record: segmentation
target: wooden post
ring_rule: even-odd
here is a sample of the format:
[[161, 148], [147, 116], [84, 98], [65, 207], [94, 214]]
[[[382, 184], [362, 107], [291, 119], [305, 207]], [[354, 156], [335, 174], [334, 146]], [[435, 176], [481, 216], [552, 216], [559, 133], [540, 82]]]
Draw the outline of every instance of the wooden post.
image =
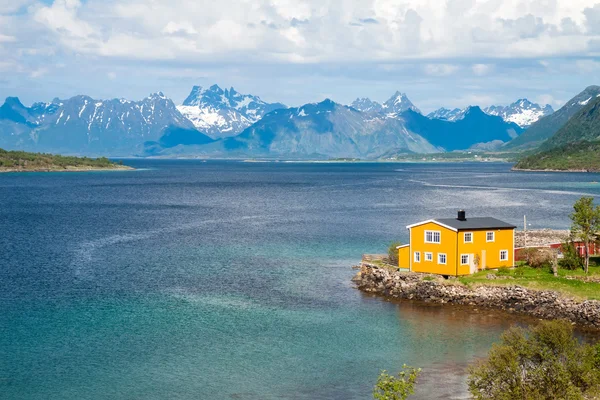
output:
[[557, 249], [553, 249], [552, 252], [552, 270], [555, 277], [558, 277], [558, 251]]
[[524, 215], [524, 247], [528, 246], [527, 245], [527, 226], [526, 215]]

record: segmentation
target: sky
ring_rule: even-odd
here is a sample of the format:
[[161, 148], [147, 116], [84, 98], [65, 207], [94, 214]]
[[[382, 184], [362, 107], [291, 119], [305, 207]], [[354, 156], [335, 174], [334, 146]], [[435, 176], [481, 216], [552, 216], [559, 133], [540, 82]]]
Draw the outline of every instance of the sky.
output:
[[441, 107], [504, 105], [523, 97], [558, 108], [587, 86], [600, 83], [600, 0], [211, 0], [0, 0], [0, 97], [17, 96], [26, 104], [84, 94], [100, 99], [115, 98], [140, 99], [153, 92], [162, 91], [179, 105], [194, 85], [232, 87], [240, 92], [258, 95], [265, 100], [295, 106], [328, 98], [347, 105], [360, 96], [383, 102], [398, 90], [405, 93], [425, 113]]

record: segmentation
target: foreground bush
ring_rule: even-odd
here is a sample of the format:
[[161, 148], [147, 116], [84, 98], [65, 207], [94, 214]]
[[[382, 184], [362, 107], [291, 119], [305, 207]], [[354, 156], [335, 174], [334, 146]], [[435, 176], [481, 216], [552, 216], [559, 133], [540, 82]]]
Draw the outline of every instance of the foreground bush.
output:
[[405, 400], [406, 398], [414, 393], [414, 387], [417, 382], [417, 378], [421, 370], [404, 365], [402, 370], [397, 376], [389, 375], [386, 371], [382, 371], [374, 388], [373, 393], [373, 398], [376, 400]]
[[509, 329], [502, 335], [501, 342], [492, 347], [487, 359], [470, 368], [468, 381], [470, 393], [477, 399], [510, 400], [516, 399], [529, 400], [564, 399], [573, 400], [597, 398], [600, 394], [600, 345], [581, 344], [573, 335], [573, 329], [570, 323], [562, 321], [545, 321], [527, 330], [516, 327]]

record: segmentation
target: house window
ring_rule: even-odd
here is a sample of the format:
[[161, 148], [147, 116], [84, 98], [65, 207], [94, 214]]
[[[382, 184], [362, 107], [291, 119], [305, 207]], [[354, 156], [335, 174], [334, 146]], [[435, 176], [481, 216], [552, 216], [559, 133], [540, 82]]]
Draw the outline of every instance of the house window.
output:
[[501, 250], [500, 253], [500, 261], [508, 261], [508, 250]]
[[421, 261], [420, 252], [415, 252], [414, 255], [414, 261], [418, 263], [419, 262]]
[[429, 262], [433, 261], [433, 253], [431, 252], [426, 252], [424, 253], [425, 257], [425, 261], [431, 261]]
[[495, 233], [493, 232], [486, 232], [486, 241], [489, 242], [494, 242], [495, 240]]
[[446, 258], [447, 260], [446, 254], [442, 253], [438, 253], [438, 264], [441, 264], [445, 265], [446, 263]]
[[473, 236], [472, 232], [465, 232], [464, 235], [464, 243], [472, 243], [473, 241]]
[[425, 243], [441, 243], [441, 232], [439, 231], [425, 231]]
[[461, 265], [469, 265], [469, 255], [467, 254], [462, 254], [461, 257]]

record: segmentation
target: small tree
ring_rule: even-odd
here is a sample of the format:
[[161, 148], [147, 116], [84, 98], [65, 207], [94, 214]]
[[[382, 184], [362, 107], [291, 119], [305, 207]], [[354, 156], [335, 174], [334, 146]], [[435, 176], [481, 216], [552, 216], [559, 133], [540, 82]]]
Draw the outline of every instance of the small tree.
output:
[[391, 243], [388, 248], [388, 263], [394, 265], [394, 266], [398, 266], [399, 262], [398, 255], [398, 251], [397, 246], [401, 246], [401, 242], [395, 242]]
[[559, 263], [561, 268], [570, 270], [583, 269], [584, 267], [584, 263], [574, 244], [573, 240], [569, 240], [561, 245], [561, 250], [563, 257]]
[[492, 347], [487, 359], [469, 368], [468, 386], [471, 393], [477, 400], [505, 400], [520, 399], [525, 400], [566, 399], [581, 400], [592, 397], [600, 393], [600, 347], [581, 343], [574, 337], [572, 325], [566, 321], [545, 321], [527, 330], [515, 327], [508, 330], [502, 335], [501, 342]]
[[597, 240], [597, 234], [600, 229], [600, 207], [593, 205], [593, 197], [582, 197], [573, 205], [574, 211], [570, 216], [572, 223], [571, 230], [572, 236], [584, 242], [585, 250], [584, 257], [585, 261], [584, 267], [586, 275], [589, 271], [589, 244]]
[[384, 369], [379, 376], [378, 380], [373, 390], [373, 398], [376, 400], [404, 400], [414, 393], [414, 387], [417, 382], [417, 378], [421, 370], [404, 365], [402, 370], [398, 373], [397, 377], [388, 374]]

